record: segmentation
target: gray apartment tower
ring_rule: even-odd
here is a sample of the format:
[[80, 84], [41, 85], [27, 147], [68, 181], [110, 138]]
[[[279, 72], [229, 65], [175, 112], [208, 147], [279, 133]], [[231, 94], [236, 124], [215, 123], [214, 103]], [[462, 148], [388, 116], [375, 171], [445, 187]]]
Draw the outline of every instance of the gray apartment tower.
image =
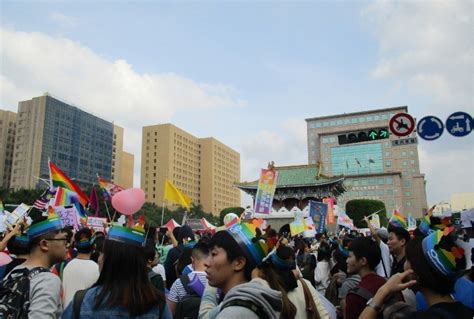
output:
[[50, 159], [62, 169], [69, 177], [74, 179], [78, 184], [83, 186], [96, 183], [96, 173], [107, 179], [111, 179], [114, 130], [114, 124], [86, 112], [72, 105], [66, 103], [46, 93], [42, 96], [35, 97], [30, 100], [19, 102], [13, 158], [10, 187], [15, 189], [24, 188], [33, 188], [47, 186], [39, 179], [49, 179], [48, 159]]
[[321, 163], [324, 175], [344, 175], [348, 191], [337, 199], [339, 207], [344, 207], [348, 200], [364, 198], [382, 200], [385, 204], [389, 214], [397, 207], [405, 215], [409, 214], [418, 219], [427, 208], [424, 174], [420, 173], [419, 160], [416, 133], [401, 138], [391, 134], [389, 130], [389, 122], [392, 116], [397, 113], [408, 113], [408, 107], [398, 107], [306, 119], [307, 124], [308, 156], [310, 164]]

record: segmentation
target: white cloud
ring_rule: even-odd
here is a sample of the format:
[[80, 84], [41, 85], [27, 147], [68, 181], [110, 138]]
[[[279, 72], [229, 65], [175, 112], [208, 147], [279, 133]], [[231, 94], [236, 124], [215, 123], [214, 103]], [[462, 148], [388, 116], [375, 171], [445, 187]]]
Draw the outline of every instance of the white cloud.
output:
[[57, 11], [49, 13], [49, 18], [53, 21], [59, 24], [60, 26], [68, 28], [72, 28], [76, 26], [77, 26], [77, 19], [73, 17], [69, 16], [67, 16]]
[[[379, 44], [379, 55], [378, 60], [371, 74], [375, 79], [389, 81], [401, 97], [411, 95], [421, 99], [425, 105], [412, 106], [412, 111], [416, 106], [416, 116], [434, 114], [441, 118], [460, 110], [473, 114], [474, 66], [474, 44], [472, 40], [474, 1], [376, 1], [367, 6], [361, 15], [374, 33]], [[474, 188], [470, 180], [474, 173], [471, 162], [474, 155], [472, 144], [472, 136], [461, 138], [454, 138], [445, 133], [440, 139], [432, 142], [421, 141], [419, 148], [421, 173], [426, 173], [428, 202], [432, 204], [444, 200], [448, 200], [451, 194], [457, 192], [473, 192]]]
[[460, 108], [471, 108], [474, 83], [472, 75], [474, 70], [474, 44], [472, 40], [474, 1], [445, 1], [377, 1], [371, 4], [362, 12], [362, 16], [368, 23], [380, 45], [379, 59], [371, 74], [375, 79], [387, 79], [393, 81], [399, 85], [403, 84], [408, 91], [432, 98], [434, 103], [430, 107], [431, 111], [454, 110]]
[[[142, 126], [161, 123], [170, 121], [174, 113], [179, 110], [216, 108], [221, 107], [240, 107], [246, 103], [236, 98], [236, 91], [228, 85], [220, 84], [200, 83], [173, 73], [159, 74], [140, 74], [126, 61], [122, 59], [111, 61], [79, 43], [63, 37], [54, 37], [40, 32], [22, 32], [2, 27], [0, 31], [0, 58], [1, 62], [0, 79], [0, 107], [16, 111], [18, 101], [30, 99], [47, 91], [57, 97], [109, 121], [112, 121], [125, 128], [125, 150], [135, 155], [135, 174], [139, 174], [141, 155], [141, 134]], [[140, 181], [135, 180], [135, 186]]]

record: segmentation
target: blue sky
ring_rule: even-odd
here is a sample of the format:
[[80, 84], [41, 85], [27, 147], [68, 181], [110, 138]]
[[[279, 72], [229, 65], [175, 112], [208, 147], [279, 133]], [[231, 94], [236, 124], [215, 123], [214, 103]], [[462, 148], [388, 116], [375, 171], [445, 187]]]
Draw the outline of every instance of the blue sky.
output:
[[[213, 136], [241, 153], [242, 180], [256, 179], [260, 168], [273, 159], [277, 165], [307, 164], [305, 118], [403, 105], [417, 118], [432, 114], [444, 118], [459, 109], [474, 114], [473, 99], [474, 49], [472, 39], [474, 3], [467, 1], [431, 2], [350, 1], [264, 2], [195, 1], [191, 2], [132, 1], [58, 1], [36, 2], [1, 1], [1, 79], [0, 108], [16, 110], [18, 102], [47, 91], [125, 128], [125, 149], [135, 154], [135, 182], [138, 187], [140, 160], [141, 126], [170, 122], [199, 137]], [[454, 192], [473, 192], [472, 178], [463, 180], [461, 176], [474, 176], [471, 160], [473, 156], [473, 135], [460, 139], [445, 135], [436, 142], [420, 142], [421, 172], [426, 174], [429, 204], [448, 199]]]

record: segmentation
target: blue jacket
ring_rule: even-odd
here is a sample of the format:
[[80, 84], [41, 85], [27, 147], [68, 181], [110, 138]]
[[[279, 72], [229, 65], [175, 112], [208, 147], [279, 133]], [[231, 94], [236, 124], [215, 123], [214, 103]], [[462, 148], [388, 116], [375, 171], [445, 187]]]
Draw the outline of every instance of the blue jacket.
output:
[[[129, 313], [125, 308], [119, 307], [112, 308], [101, 306], [99, 309], [95, 310], [93, 308], [95, 304], [95, 296], [97, 295], [99, 287], [94, 287], [87, 292], [81, 305], [80, 318], [83, 319], [91, 319], [104, 318], [109, 319], [128, 318], [130, 317]], [[160, 314], [158, 305], [151, 309], [148, 313], [132, 318], [141, 319], [154, 319], [159, 318]], [[63, 313], [61, 318], [73, 318], [73, 303], [71, 301]], [[164, 311], [162, 318], [165, 319], [172, 319], [172, 316], [165, 302]]]

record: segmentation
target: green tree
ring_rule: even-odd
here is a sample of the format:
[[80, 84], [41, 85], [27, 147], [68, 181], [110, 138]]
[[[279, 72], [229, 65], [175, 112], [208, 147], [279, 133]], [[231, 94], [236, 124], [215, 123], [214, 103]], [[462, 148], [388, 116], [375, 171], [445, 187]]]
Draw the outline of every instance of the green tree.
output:
[[387, 226], [388, 221], [387, 216], [385, 205], [382, 201], [377, 200], [363, 199], [356, 199], [346, 202], [346, 212], [349, 217], [354, 221], [354, 225], [359, 228], [366, 228], [367, 224], [363, 220], [364, 216], [368, 216], [380, 210], [378, 214], [380, 218], [380, 222], [381, 226]]

